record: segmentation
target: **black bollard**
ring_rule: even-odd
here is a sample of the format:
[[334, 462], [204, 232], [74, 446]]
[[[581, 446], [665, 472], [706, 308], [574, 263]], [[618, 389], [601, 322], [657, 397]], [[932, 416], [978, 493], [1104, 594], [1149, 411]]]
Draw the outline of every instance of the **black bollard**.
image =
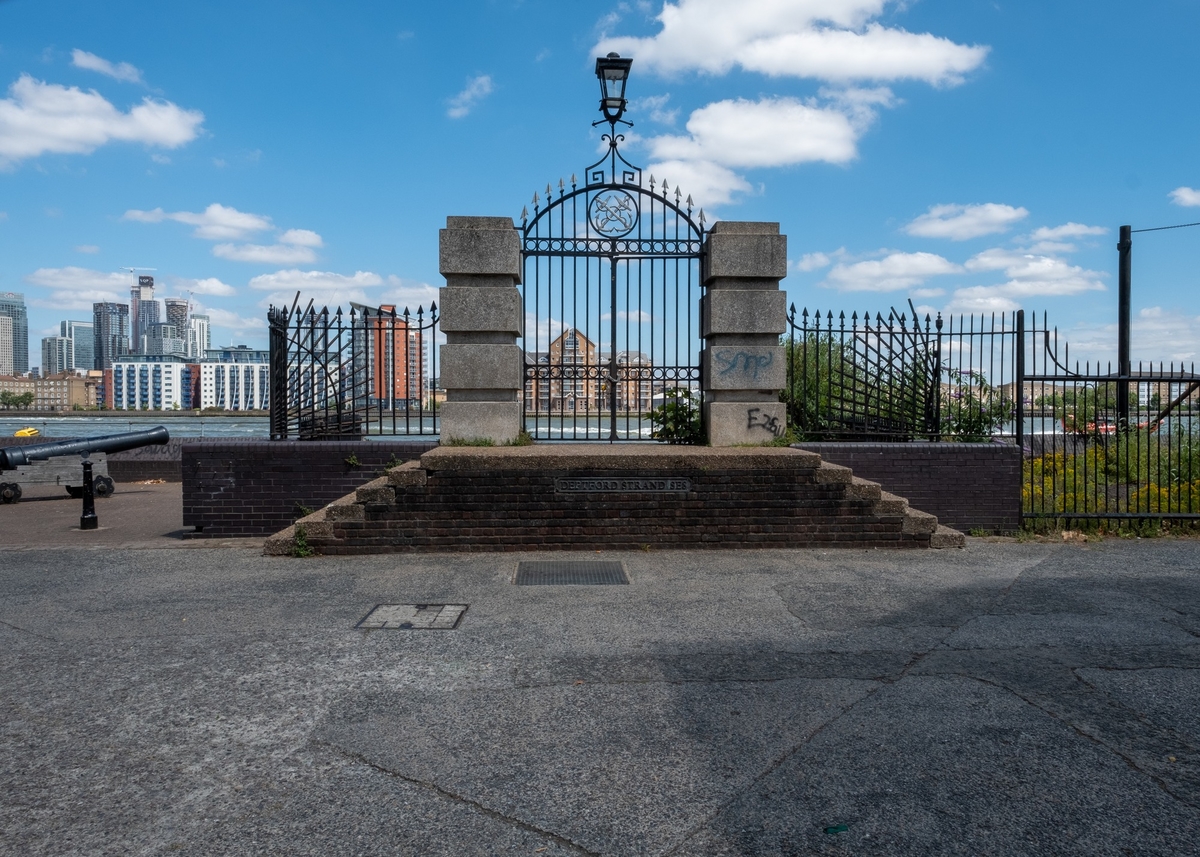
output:
[[94, 530], [98, 528], [98, 520], [95, 510], [93, 484], [92, 464], [88, 457], [88, 452], [84, 450], [82, 454], [83, 478], [83, 484], [82, 488], [83, 504], [80, 526], [80, 530]]

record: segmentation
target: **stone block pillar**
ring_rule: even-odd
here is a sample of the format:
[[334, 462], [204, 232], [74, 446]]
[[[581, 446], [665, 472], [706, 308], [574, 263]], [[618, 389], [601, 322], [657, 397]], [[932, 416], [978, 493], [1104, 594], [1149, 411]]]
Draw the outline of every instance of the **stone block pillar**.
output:
[[519, 236], [510, 217], [447, 217], [447, 227], [440, 231], [440, 271], [447, 283], [440, 291], [441, 329], [447, 340], [441, 351], [441, 381], [448, 397], [441, 410], [441, 435], [443, 442], [458, 440], [490, 440], [497, 444], [514, 441], [521, 429], [524, 370], [521, 348], [517, 344], [523, 329], [521, 297], [516, 285], [521, 281], [521, 257]]
[[703, 275], [704, 293], [701, 310], [701, 333], [705, 341], [701, 365], [701, 372], [708, 440], [713, 447], [768, 442], [783, 435], [786, 429], [786, 407], [778, 398], [786, 383], [786, 350], [778, 343], [786, 328], [786, 295], [778, 286], [787, 273], [786, 236], [779, 234], [779, 223], [719, 221], [707, 235]]

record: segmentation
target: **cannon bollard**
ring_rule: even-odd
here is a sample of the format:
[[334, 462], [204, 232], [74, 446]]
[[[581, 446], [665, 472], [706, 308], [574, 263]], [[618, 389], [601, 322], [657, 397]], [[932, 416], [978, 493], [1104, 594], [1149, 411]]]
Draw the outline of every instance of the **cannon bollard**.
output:
[[92, 468], [92, 463], [88, 457], [86, 449], [82, 454], [83, 480], [82, 491], [83, 503], [82, 514], [80, 520], [80, 530], [94, 530], [98, 528], [98, 518], [95, 511]]

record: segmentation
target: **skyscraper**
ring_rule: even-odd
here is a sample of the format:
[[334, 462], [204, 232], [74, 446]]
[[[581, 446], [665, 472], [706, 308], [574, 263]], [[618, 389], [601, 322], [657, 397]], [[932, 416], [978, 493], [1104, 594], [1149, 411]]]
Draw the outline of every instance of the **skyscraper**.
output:
[[69, 370], [74, 367], [75, 361], [72, 338], [60, 336], [43, 337], [41, 344], [42, 359], [41, 368], [41, 377], [49, 377]]
[[165, 310], [165, 323], [173, 325], [180, 332], [186, 331], [188, 326], [187, 321], [188, 317], [189, 301], [183, 298], [175, 298], [169, 297], [163, 299]]
[[130, 309], [127, 305], [109, 302], [93, 303], [94, 347], [94, 368], [99, 369], [110, 369], [115, 361], [120, 360], [129, 355], [129, 329]]
[[0, 315], [12, 319], [11, 345], [6, 353], [11, 356], [12, 366], [11, 374], [23, 374], [29, 371], [28, 336], [28, 317], [23, 294], [11, 292], [0, 292]]
[[129, 308], [130, 332], [130, 350], [135, 353], [141, 353], [142, 340], [151, 325], [160, 323], [159, 304], [154, 297], [154, 277], [142, 274], [138, 279], [138, 284], [131, 289], [131, 300]]
[[73, 339], [74, 364], [67, 368], [74, 369], [90, 370], [96, 368], [94, 362], [94, 323], [87, 321], [67, 320], [60, 322], [60, 335]]
[[204, 314], [192, 314], [187, 328], [187, 354], [189, 358], [201, 359], [205, 357], [205, 352], [211, 348], [210, 323], [209, 316]]
[[11, 318], [4, 316], [0, 316], [0, 376], [13, 375], [12, 353], [13, 349], [13, 340], [12, 333], [13, 327]]

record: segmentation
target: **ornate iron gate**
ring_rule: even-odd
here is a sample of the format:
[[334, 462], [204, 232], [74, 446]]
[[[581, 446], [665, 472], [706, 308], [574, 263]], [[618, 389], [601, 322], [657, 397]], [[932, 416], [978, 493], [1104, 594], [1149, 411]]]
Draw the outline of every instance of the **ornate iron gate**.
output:
[[694, 221], [692, 198], [651, 176], [643, 187], [641, 169], [628, 163], [617, 150], [622, 135], [604, 134], [610, 151], [586, 171], [582, 187], [574, 177], [533, 196], [533, 214], [522, 211], [525, 383], [524, 398], [525, 430], [535, 438], [561, 440], [650, 440], [652, 429], [650, 412], [681, 388], [693, 394], [682, 400], [700, 402], [699, 333], [700, 266], [704, 224], [703, 210]]

